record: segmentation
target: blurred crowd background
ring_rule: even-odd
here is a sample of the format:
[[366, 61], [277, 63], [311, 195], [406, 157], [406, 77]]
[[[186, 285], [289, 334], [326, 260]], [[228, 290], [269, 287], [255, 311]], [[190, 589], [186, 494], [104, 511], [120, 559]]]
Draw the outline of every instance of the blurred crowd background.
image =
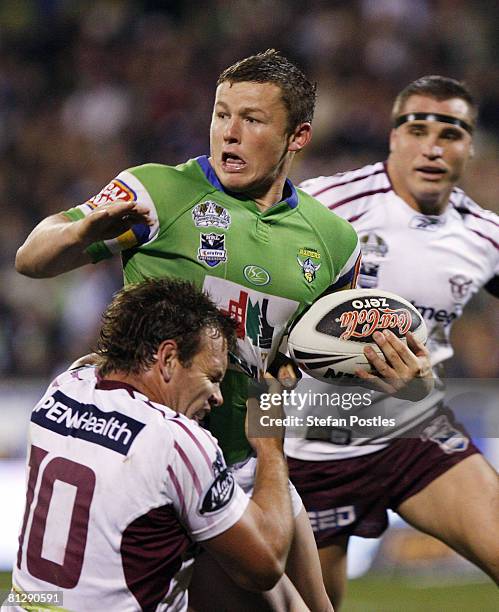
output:
[[[462, 185], [481, 205], [499, 212], [499, 3], [482, 0], [309, 0], [305, 2], [286, 0], [135, 1], [129, 0], [0, 0], [0, 279], [0, 376], [49, 377], [92, 346], [101, 311], [121, 282], [119, 261], [80, 270], [49, 281], [27, 280], [14, 272], [14, 254], [34, 225], [47, 215], [79, 204], [96, 193], [123, 168], [147, 162], [175, 164], [208, 152], [208, 134], [215, 81], [220, 71], [235, 60], [270, 47], [277, 48], [300, 65], [320, 85], [312, 146], [299, 158], [293, 172], [294, 181], [357, 167], [386, 157], [391, 103], [400, 89], [420, 75], [436, 73], [466, 80], [480, 104], [480, 120], [476, 138], [477, 153]], [[451, 364], [451, 375], [497, 377], [499, 366], [499, 308], [481, 295], [453, 333], [458, 356]]]

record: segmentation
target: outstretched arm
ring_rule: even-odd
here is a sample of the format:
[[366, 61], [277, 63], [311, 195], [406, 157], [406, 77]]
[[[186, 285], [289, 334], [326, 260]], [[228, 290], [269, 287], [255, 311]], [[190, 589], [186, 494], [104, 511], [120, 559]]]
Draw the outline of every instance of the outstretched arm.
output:
[[149, 209], [145, 206], [136, 202], [121, 201], [96, 207], [89, 215], [77, 221], [71, 221], [63, 212], [48, 217], [37, 225], [17, 252], [15, 265], [18, 272], [29, 277], [38, 278], [52, 277], [84, 265], [92, 261], [86, 250], [92, 243], [117, 237], [138, 223], [150, 224]]

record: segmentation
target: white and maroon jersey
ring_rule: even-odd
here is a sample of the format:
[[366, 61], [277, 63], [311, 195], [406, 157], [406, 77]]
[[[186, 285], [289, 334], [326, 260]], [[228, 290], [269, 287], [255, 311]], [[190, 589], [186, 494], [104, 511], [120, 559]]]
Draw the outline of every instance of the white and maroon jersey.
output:
[[32, 413], [30, 427], [30, 444], [27, 474], [27, 504], [21, 530], [18, 556], [12, 582], [21, 591], [63, 590], [63, 608], [73, 610], [185, 610], [193, 544], [219, 535], [234, 525], [244, 513], [249, 500], [228, 470], [216, 440], [194, 421], [150, 400], [129, 385], [115, 381], [99, 380], [92, 366], [61, 374], [51, 385]]
[[[499, 216], [483, 209], [458, 188], [453, 189], [448, 207], [442, 215], [423, 215], [412, 208], [394, 192], [385, 164], [381, 162], [352, 171], [305, 181], [300, 187], [320, 201], [332, 211], [351, 222], [359, 235], [362, 251], [362, 263], [357, 286], [368, 288], [378, 287], [399, 294], [413, 303], [422, 315], [428, 328], [429, 336], [427, 345], [430, 351], [433, 366], [452, 356], [453, 352], [449, 337], [452, 324], [461, 314], [467, 302], [482, 286], [499, 297]], [[310, 460], [331, 459], [331, 450], [340, 458], [372, 452], [382, 447], [378, 445], [336, 448], [332, 444], [305, 442], [310, 452], [300, 452], [295, 449], [302, 441], [291, 440], [286, 451], [293, 456]], [[442, 394], [435, 394], [412, 407], [408, 416], [413, 422], [415, 410], [428, 415], [429, 403], [436, 404]]]

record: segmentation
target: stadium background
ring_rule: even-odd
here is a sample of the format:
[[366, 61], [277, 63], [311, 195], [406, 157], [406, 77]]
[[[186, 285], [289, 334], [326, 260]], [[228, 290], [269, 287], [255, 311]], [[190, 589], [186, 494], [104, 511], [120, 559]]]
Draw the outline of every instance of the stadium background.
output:
[[[46, 215], [68, 208], [96, 193], [121, 169], [149, 161], [171, 164], [208, 152], [208, 134], [215, 79], [222, 68], [251, 53], [274, 46], [302, 66], [319, 87], [312, 146], [297, 158], [292, 177], [295, 181], [361, 166], [386, 157], [390, 107], [395, 94], [410, 81], [425, 74], [438, 73], [465, 80], [475, 93], [481, 108], [475, 155], [462, 186], [483, 206], [499, 212], [499, 3], [481, 0], [367, 0], [294, 2], [290, 0], [147, 1], [5, 0], [0, 1], [0, 205], [3, 221], [0, 225], [0, 387], [0, 484], [1, 490], [0, 569], [8, 570], [11, 543], [24, 507], [18, 495], [28, 410], [48, 379], [92, 346], [100, 313], [121, 280], [118, 261], [83, 269], [53, 280], [35, 281], [16, 275], [13, 265], [15, 252], [33, 226]], [[493, 610], [494, 591], [476, 573], [435, 542], [403, 527], [394, 529], [382, 543], [367, 578], [352, 582], [345, 610], [396, 610], [399, 584], [405, 609], [452, 609]], [[492, 300], [481, 294], [453, 331], [457, 355], [447, 371], [454, 377], [496, 378], [499, 370], [499, 310]], [[368, 553], [360, 550], [353, 572], [359, 574]], [[474, 604], [466, 605], [466, 594], [472, 592]], [[424, 596], [433, 600], [420, 608]], [[440, 590], [429, 587], [438, 582]]]

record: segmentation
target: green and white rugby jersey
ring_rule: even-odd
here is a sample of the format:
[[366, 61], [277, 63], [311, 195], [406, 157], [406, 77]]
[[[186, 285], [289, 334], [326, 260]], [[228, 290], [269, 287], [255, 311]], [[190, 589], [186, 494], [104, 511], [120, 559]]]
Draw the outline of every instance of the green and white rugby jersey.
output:
[[332, 214], [314, 199], [287, 182], [284, 191], [285, 199], [264, 212], [260, 211], [255, 202], [241, 195], [226, 193], [205, 156], [175, 167], [149, 164], [124, 171], [95, 197], [66, 213], [73, 221], [82, 218], [97, 206], [118, 200], [136, 200], [150, 207], [152, 226], [138, 225], [115, 239], [93, 244], [88, 250], [94, 263], [121, 251], [125, 283], [136, 282], [148, 277], [174, 276], [192, 281], [207, 291], [219, 306], [238, 320], [238, 370], [227, 372], [223, 385], [224, 404], [210, 413], [210, 430], [219, 440], [228, 462], [244, 460], [250, 450], [244, 434], [244, 423], [249, 375], [259, 378], [272, 361], [289, 322], [324, 293], [350, 285], [355, 280], [360, 252], [356, 233], [346, 221]]

